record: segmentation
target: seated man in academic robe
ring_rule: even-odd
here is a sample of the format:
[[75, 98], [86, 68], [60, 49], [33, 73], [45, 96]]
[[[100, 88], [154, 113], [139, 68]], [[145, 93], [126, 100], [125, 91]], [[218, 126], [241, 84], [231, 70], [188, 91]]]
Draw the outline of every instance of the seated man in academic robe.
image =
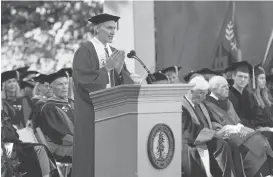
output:
[[48, 144], [51, 151], [56, 157], [57, 161], [59, 160], [63, 160], [63, 156], [70, 160], [72, 159], [73, 145], [74, 123], [73, 124], [74, 119], [73, 110], [71, 105], [68, 101], [68, 78], [65, 72], [60, 71], [50, 75], [51, 79], [51, 85], [54, 96], [46, 100], [45, 104], [41, 107], [41, 117], [37, 123], [37, 127], [40, 127], [46, 138]]
[[229, 97], [228, 99], [232, 102], [234, 109], [239, 117], [241, 121], [242, 124], [249, 127], [254, 128], [251, 124], [251, 120], [255, 120], [255, 107], [253, 94], [249, 91], [248, 87], [252, 73], [253, 69], [251, 63], [250, 65], [247, 61], [243, 61], [241, 62], [233, 63], [232, 65], [233, 71], [234, 69], [232, 77], [234, 81], [233, 85], [229, 88]]
[[215, 131], [210, 129], [210, 120], [207, 120], [203, 113], [203, 108], [199, 107], [198, 103], [204, 100], [206, 95], [208, 91], [209, 86], [206, 80], [202, 77], [198, 76], [194, 78], [188, 83], [196, 85], [182, 98], [182, 111], [183, 109], [182, 118], [182, 166], [183, 176], [188, 177], [212, 177], [210, 176], [219, 177], [234, 177], [236, 176], [230, 147], [229, 147], [228, 143], [218, 137], [219, 135], [215, 133]]
[[241, 124], [241, 122], [233, 107], [232, 103], [228, 99], [229, 89], [229, 85], [227, 81], [224, 77], [220, 76], [216, 76], [211, 78], [209, 82], [211, 94], [209, 95], [207, 99], [204, 103], [208, 109], [212, 123], [212, 128], [217, 131], [225, 132], [224, 135], [231, 141], [237, 144], [237, 146], [242, 154], [243, 161], [244, 165], [245, 173], [247, 177], [258, 177], [262, 174], [263, 176], [271, 174], [269, 171], [271, 167], [269, 165], [271, 159], [272, 161], [273, 154], [272, 150], [267, 140], [261, 133], [256, 131]]

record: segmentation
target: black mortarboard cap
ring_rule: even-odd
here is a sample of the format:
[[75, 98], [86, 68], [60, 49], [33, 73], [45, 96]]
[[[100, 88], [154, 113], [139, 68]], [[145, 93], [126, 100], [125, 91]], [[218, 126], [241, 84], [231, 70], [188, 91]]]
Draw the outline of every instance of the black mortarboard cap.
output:
[[210, 74], [214, 75], [218, 76], [216, 75], [221, 75], [221, 74], [208, 68], [204, 68], [202, 69], [197, 71], [197, 73], [202, 74], [200, 75], [206, 74]]
[[176, 73], [183, 67], [179, 66], [180, 67], [176, 66], [170, 66], [172, 67], [165, 68], [160, 71], [164, 74], [166, 74], [168, 72], [175, 72]]
[[18, 79], [17, 72], [14, 70], [10, 70], [12, 71], [8, 71], [1, 73], [1, 83], [2, 83], [8, 80], [13, 78]]
[[[156, 80], [155, 81], [169, 80], [168, 79], [168, 77], [164, 74], [160, 72], [157, 72], [152, 74]], [[148, 78], [146, 78], [147, 83], [148, 82]]]
[[33, 90], [34, 86], [34, 85], [30, 83], [25, 81], [21, 81], [20, 84], [20, 88], [23, 89], [27, 87], [32, 88]]
[[27, 72], [29, 68], [29, 66], [24, 66], [26, 67], [21, 67], [14, 70], [18, 71], [21, 75], [22, 74], [28, 73]]
[[261, 74], [265, 74], [265, 71], [263, 67], [259, 64], [255, 66], [254, 69], [255, 76], [257, 76]]
[[67, 77], [67, 75], [63, 70], [59, 70], [58, 72], [53, 73], [49, 75], [48, 76], [48, 83], [51, 83], [57, 79], [63, 77]]
[[22, 76], [26, 74], [29, 68], [29, 66], [24, 66], [26, 67], [22, 67], [15, 69], [18, 73], [19, 80], [21, 80], [22, 77], [24, 77]]
[[38, 76], [33, 78], [35, 82], [38, 82], [44, 84], [42, 83], [48, 82], [49, 77], [47, 76], [49, 75], [41, 74], [39, 75]]
[[97, 25], [103, 23], [107, 21], [113, 21], [117, 22], [120, 18], [120, 17], [104, 13], [103, 14], [99, 14], [90, 18], [89, 20], [88, 18], [88, 21], [94, 23], [92, 24]]
[[200, 74], [196, 71], [191, 71], [191, 72], [184, 76], [184, 80], [185, 82], [189, 82], [192, 78], [194, 75], [202, 75]]
[[253, 68], [251, 64], [250, 64], [246, 61], [241, 61], [243, 62], [232, 63], [232, 67], [234, 71], [238, 71], [246, 73], [249, 73], [250, 75], [252, 74], [252, 70]]
[[[29, 81], [33, 80], [33, 78], [38, 76], [38, 74], [41, 74], [37, 71], [28, 71], [22, 75], [21, 80], [24, 81]], [[30, 76], [33, 75], [35, 76]]]
[[64, 72], [70, 77], [72, 77], [72, 70], [73, 72], [72, 68], [63, 68], [58, 71], [63, 72]]

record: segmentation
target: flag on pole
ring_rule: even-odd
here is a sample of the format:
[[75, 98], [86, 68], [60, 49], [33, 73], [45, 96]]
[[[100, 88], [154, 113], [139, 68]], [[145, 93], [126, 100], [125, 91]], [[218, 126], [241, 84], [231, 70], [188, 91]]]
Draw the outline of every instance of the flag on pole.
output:
[[226, 68], [232, 63], [242, 61], [242, 54], [239, 45], [238, 37], [237, 32], [237, 28], [235, 14], [235, 2], [230, 1], [228, 9], [225, 17], [223, 23], [222, 27], [218, 36], [215, 48], [213, 52], [213, 64], [212, 68], [214, 69], [221, 70]]
[[273, 31], [272, 29], [271, 35], [268, 42], [265, 54], [263, 59], [260, 64], [262, 65], [266, 72], [266, 73], [271, 74], [273, 73], [272, 69], [273, 71]]

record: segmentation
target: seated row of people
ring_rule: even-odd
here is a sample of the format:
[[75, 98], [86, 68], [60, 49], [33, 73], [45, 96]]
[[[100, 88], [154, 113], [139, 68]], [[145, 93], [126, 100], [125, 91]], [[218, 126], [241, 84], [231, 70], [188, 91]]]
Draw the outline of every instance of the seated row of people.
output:
[[[245, 87], [254, 84], [249, 83], [250, 77], [250, 73], [249, 65], [243, 62], [234, 66], [232, 75], [233, 80], [227, 84], [227, 80], [219, 74], [210, 70], [206, 69], [191, 73], [184, 78], [189, 82], [196, 86], [182, 99], [183, 107], [183, 114], [182, 118], [183, 132], [183, 158], [182, 169], [185, 176], [251, 176], [265, 176], [273, 173], [270, 168], [272, 164], [272, 127], [273, 119], [272, 102], [269, 91], [265, 85], [265, 71], [260, 67], [255, 67], [255, 88], [250, 91]], [[31, 99], [20, 96], [20, 84], [18, 82], [18, 73], [11, 71], [2, 73], [2, 90], [3, 112], [10, 117], [13, 125], [19, 129], [24, 127], [29, 124], [35, 129], [39, 127], [42, 131], [51, 152], [57, 160], [67, 159], [70, 163], [72, 160], [74, 127], [73, 104], [73, 99], [68, 99], [69, 95], [73, 95], [70, 79], [72, 74], [72, 70], [63, 69], [55, 73], [48, 75], [40, 75], [33, 78], [36, 83], [33, 91], [35, 94]], [[182, 67], [170, 67], [153, 74], [156, 79], [155, 84], [179, 83], [178, 72]]]
[[50, 150], [49, 155], [53, 156], [57, 161], [72, 162], [73, 142], [74, 123], [73, 108], [73, 100], [68, 98], [68, 94], [74, 95], [70, 93], [72, 89], [69, 81], [72, 73], [72, 69], [61, 69], [60, 71], [47, 75], [40, 74], [34, 77], [35, 85], [33, 90], [34, 96], [30, 98], [26, 96], [22, 96], [20, 86], [21, 81], [18, 77], [18, 73], [15, 71], [9, 71], [2, 73], [2, 113], [10, 118], [12, 127], [16, 129], [21, 129], [30, 126], [36, 131], [39, 127], [46, 140], [46, 144]]
[[[183, 109], [182, 122], [182, 138], [183, 136], [182, 164], [183, 176], [244, 176], [251, 177], [273, 175], [273, 155], [272, 151], [273, 145], [273, 101], [270, 92], [266, 86], [266, 75], [264, 69], [260, 66], [254, 66], [255, 74], [251, 80], [251, 76], [254, 68], [247, 62], [239, 62], [232, 65], [232, 79], [227, 79], [220, 74], [206, 69], [201, 70], [197, 72], [192, 72], [184, 78], [189, 83], [195, 85], [182, 100]], [[153, 74], [157, 79], [155, 84], [179, 83], [178, 77], [178, 73], [175, 67], [170, 67], [166, 73], [166, 69]], [[170, 77], [178, 79], [170, 79]]]

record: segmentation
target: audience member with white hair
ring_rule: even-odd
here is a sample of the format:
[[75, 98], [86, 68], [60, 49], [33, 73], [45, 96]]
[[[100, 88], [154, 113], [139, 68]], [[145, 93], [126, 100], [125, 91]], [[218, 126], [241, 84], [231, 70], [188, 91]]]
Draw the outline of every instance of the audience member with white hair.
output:
[[[199, 104], [205, 99], [208, 92], [209, 84], [204, 78], [200, 77], [195, 77], [188, 83], [194, 85], [192, 89], [182, 99], [182, 111], [183, 109], [182, 118], [182, 169], [184, 174], [183, 176], [189, 177], [193, 176], [204, 177], [219, 176], [228, 177], [235, 176], [234, 168], [231, 151], [229, 146], [224, 140], [217, 138], [215, 132], [212, 128], [211, 123], [203, 113], [205, 107], [200, 107]], [[210, 168], [211, 165], [215, 168]], [[200, 154], [201, 160], [198, 154]]]
[[260, 133], [250, 128], [244, 126], [240, 123], [240, 119], [236, 113], [230, 100], [228, 100], [229, 92], [229, 85], [227, 81], [224, 77], [220, 76], [213, 76], [209, 81], [209, 87], [211, 92], [207, 99], [204, 103], [207, 108], [209, 112], [213, 130], [225, 132], [228, 137], [229, 144], [236, 144], [238, 148], [242, 150], [244, 167], [246, 176], [250, 177], [254, 177], [261, 174], [264, 176], [273, 174], [269, 172], [272, 167], [268, 166], [271, 162], [273, 155], [272, 150], [266, 138]]
[[49, 83], [51, 84], [54, 96], [46, 100], [45, 104], [42, 106], [40, 115], [42, 116], [37, 121], [35, 125], [40, 128], [46, 138], [49, 148], [57, 160], [61, 160], [66, 159], [67, 163], [72, 161], [73, 149], [74, 125], [74, 110], [71, 103], [68, 100], [68, 79], [66, 73], [63, 71], [59, 71], [50, 75]]

